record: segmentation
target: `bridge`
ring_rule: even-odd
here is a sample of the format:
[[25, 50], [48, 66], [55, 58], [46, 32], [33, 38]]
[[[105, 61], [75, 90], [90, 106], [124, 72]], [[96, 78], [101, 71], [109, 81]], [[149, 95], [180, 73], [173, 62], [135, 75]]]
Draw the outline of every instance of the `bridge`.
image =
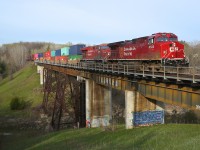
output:
[[116, 89], [125, 91], [125, 118], [126, 128], [128, 129], [133, 127], [134, 117], [133, 112], [138, 112], [150, 110], [163, 110], [163, 103], [173, 104], [178, 105], [184, 108], [195, 110], [200, 110], [200, 68], [196, 67], [175, 67], [165, 66], [158, 68], [155, 66], [149, 66], [128, 64], [112, 64], [90, 63], [85, 62], [74, 64], [55, 64], [36, 61], [40, 75], [40, 81], [44, 86], [44, 92], [43, 107], [46, 112], [52, 111], [52, 126], [56, 129], [60, 128], [62, 117], [64, 114], [69, 116], [68, 118], [70, 121], [70, 111], [65, 107], [73, 103], [73, 114], [75, 117], [75, 122], [78, 122], [80, 126], [84, 127], [86, 122], [90, 122], [91, 127], [108, 126], [112, 121], [112, 89]]

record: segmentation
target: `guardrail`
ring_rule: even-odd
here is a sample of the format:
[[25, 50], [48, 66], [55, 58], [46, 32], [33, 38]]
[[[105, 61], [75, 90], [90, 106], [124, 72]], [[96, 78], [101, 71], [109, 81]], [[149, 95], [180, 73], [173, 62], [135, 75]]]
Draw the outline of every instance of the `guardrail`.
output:
[[200, 82], [200, 68], [198, 67], [180, 67], [164, 66], [160, 67], [156, 66], [150, 66], [127, 64], [113, 64], [93, 63], [87, 63], [83, 62], [75, 64], [61, 64], [51, 63], [45, 62], [35, 61], [36, 63], [40, 63], [53, 65], [71, 68], [84, 70], [91, 71], [96, 71], [106, 73], [116, 74], [120, 74], [132, 76], [138, 76], [156, 78], [170, 79], [174, 79], [177, 81], [190, 81], [193, 83], [195, 83]]

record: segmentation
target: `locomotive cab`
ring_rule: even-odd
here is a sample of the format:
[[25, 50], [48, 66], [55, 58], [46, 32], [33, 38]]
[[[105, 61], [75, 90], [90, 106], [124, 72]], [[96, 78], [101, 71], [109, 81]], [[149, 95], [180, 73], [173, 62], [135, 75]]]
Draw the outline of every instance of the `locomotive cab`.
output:
[[155, 34], [153, 40], [154, 38], [154, 44], [157, 49], [160, 49], [160, 56], [162, 64], [163, 65], [187, 65], [188, 63], [188, 62], [185, 56], [184, 51], [184, 45], [179, 42], [178, 43], [178, 38], [175, 34], [171, 33], [157, 33], [159, 34]]

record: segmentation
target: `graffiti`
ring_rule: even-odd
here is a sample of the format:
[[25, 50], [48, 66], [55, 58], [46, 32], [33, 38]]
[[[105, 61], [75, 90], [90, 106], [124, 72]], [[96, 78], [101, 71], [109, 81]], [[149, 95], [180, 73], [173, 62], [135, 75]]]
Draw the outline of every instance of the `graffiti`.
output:
[[134, 126], [137, 126], [149, 124], [159, 124], [164, 123], [164, 111], [145, 111], [143, 112], [133, 112], [133, 118], [134, 116], [133, 122]]
[[94, 116], [96, 117], [92, 119], [92, 124], [91, 122], [92, 127], [108, 126], [109, 124], [109, 115], [106, 115], [102, 116]]

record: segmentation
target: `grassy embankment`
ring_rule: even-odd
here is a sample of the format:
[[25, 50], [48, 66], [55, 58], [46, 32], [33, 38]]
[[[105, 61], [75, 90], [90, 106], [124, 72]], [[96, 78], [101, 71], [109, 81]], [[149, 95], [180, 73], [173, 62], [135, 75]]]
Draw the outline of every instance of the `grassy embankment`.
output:
[[128, 150], [137, 149], [148, 150], [152, 149], [181, 150], [186, 150], [193, 149], [195, 150], [200, 149], [200, 125], [191, 125], [187, 124], [183, 125], [179, 124], [169, 124], [167, 125], [159, 125], [151, 127], [144, 127], [136, 128], [129, 130], [125, 130], [124, 126], [118, 127], [116, 131], [104, 131], [100, 128], [85, 129], [73, 130], [65, 130], [57, 132], [42, 135], [41, 133], [39, 134], [33, 131], [28, 133], [25, 131], [18, 133], [13, 132], [13, 135], [4, 136], [3, 140], [1, 142], [1, 149], [12, 150], [12, 149], [19, 150], [23, 149], [32, 150], [42, 150], [46, 149], [51, 150], [57, 149], [62, 150], [78, 150], [76, 149], [85, 150], [90, 150], [109, 149], [107, 150], [116, 149], [124, 149]]
[[[186, 150], [191, 149], [200, 149], [200, 125], [188, 125], [169, 124], [167, 125], [161, 125], [150, 127], [145, 127], [135, 128], [131, 130], [125, 130], [123, 126], [118, 127], [116, 131], [104, 131], [100, 128], [87, 129], [71, 130], [64, 130], [47, 134], [43, 134], [41, 131], [31, 130], [6, 129], [0, 129], [0, 149], [4, 150], [39, 149], [58, 149], [62, 149], [66, 150], [73, 149], [75, 150], [80, 149], [93, 149], [91, 150], [100, 149], [143, 149], [176, 149]], [[14, 74], [14, 79], [9, 82], [9, 78], [8, 78], [0, 82], [0, 116], [23, 116], [27, 118], [29, 110], [17, 111], [11, 111], [9, 105], [12, 98], [16, 96], [23, 97], [27, 101], [32, 100], [32, 107], [36, 106], [41, 103], [42, 99], [42, 94], [35, 89], [42, 87], [39, 84], [39, 76], [36, 72], [36, 68], [34, 65], [28, 64], [25, 68]]]
[[38, 106], [36, 105], [41, 104], [42, 100], [42, 92], [41, 92], [38, 90], [42, 87], [39, 85], [39, 74], [37, 74], [36, 66], [32, 63], [28, 63], [24, 68], [14, 74], [12, 80], [8, 77], [4, 79], [4, 80], [0, 82], [0, 117], [5, 116], [13, 116], [11, 117], [17, 116], [22, 116], [24, 117], [29, 115], [30, 109], [28, 110], [16, 111], [10, 110], [10, 102], [12, 98], [17, 97], [23, 97], [25, 101], [29, 101], [32, 103], [31, 107]]

